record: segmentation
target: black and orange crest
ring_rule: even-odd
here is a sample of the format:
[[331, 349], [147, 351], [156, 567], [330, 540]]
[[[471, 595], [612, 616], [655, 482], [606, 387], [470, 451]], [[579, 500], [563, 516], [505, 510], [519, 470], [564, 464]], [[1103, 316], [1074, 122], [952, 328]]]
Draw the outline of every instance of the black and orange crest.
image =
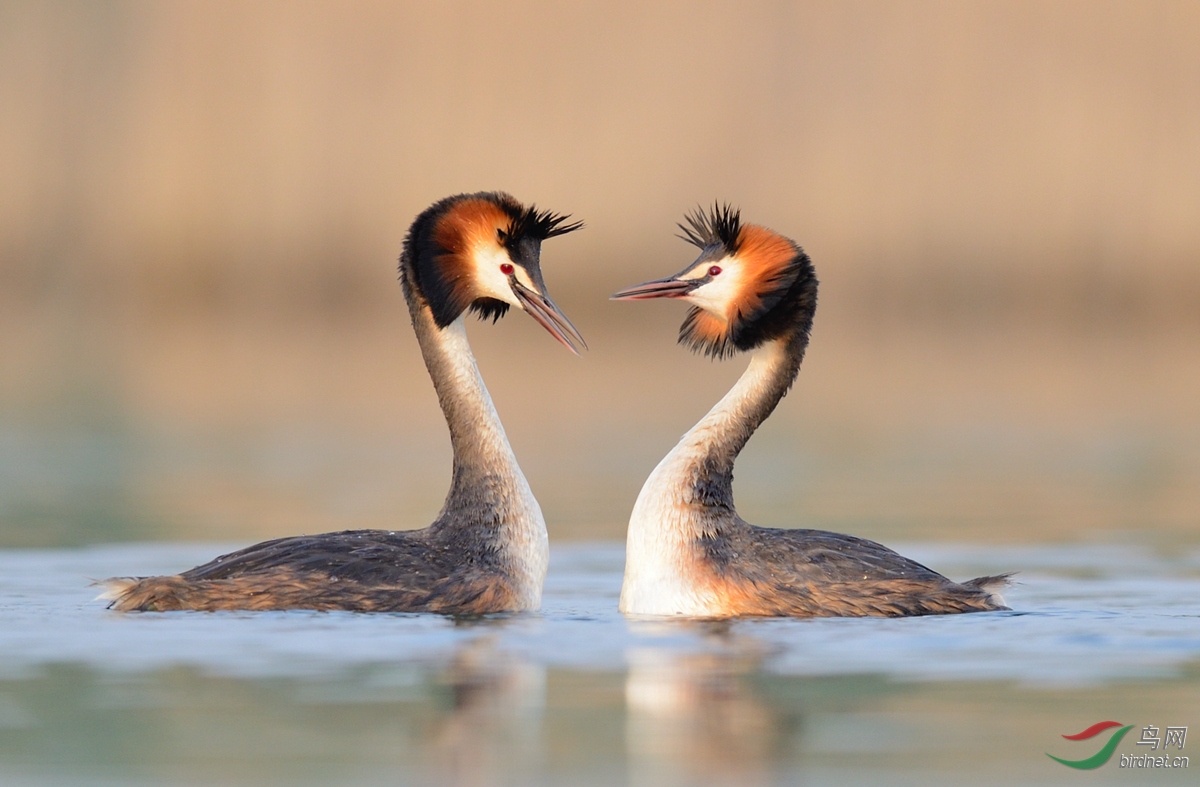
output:
[[715, 206], [706, 216], [700, 209], [686, 216], [687, 226], [680, 224], [685, 234], [684, 239], [702, 249], [703, 253], [693, 266], [706, 265], [723, 257], [735, 257], [744, 272], [740, 291], [731, 301], [723, 318], [698, 307], [691, 308], [680, 329], [679, 341], [693, 351], [718, 359], [759, 346], [798, 326], [807, 335], [815, 311], [817, 281], [810, 259], [793, 241], [764, 227], [741, 224], [740, 213], [727, 206]]
[[699, 205], [694, 212], [685, 215], [685, 222], [677, 225], [684, 234], [677, 236], [701, 249], [717, 246], [723, 246], [726, 253], [732, 255], [737, 253], [741, 226], [740, 221], [740, 212], [727, 204], [722, 206], [715, 203], [707, 215]]
[[520, 209], [518, 215], [512, 217], [507, 228], [501, 231], [499, 240], [507, 246], [517, 245], [523, 239], [541, 241], [580, 229], [584, 226], [582, 221], [566, 223], [571, 216], [538, 210], [534, 204], [527, 208]]
[[426, 209], [414, 222], [405, 243], [400, 267], [410, 271], [417, 289], [428, 304], [439, 327], [445, 328], [469, 308], [482, 318], [496, 320], [508, 311], [508, 304], [494, 298], [480, 297], [473, 286], [474, 266], [472, 254], [489, 244], [506, 249], [514, 263], [523, 266], [535, 281], [540, 281], [540, 241], [579, 229], [583, 222], [567, 223], [569, 216], [537, 210], [535, 206], [526, 207], [505, 192], [479, 192], [448, 197]]

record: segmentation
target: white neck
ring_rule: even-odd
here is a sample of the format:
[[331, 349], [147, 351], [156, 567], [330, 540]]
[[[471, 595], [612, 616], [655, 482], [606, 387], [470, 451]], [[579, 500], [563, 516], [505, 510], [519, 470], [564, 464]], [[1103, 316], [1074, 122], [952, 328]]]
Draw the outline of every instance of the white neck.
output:
[[[430, 370], [450, 432], [456, 465], [468, 466], [472, 469], [497, 472], [527, 489], [526, 484], [492, 400], [480, 373], [467, 339], [463, 316], [461, 316], [447, 327], [433, 332], [428, 343], [431, 347], [422, 346], [428, 365], [437, 367]], [[430, 365], [430, 350], [438, 356], [439, 363]]]
[[696, 540], [735, 518], [731, 488], [733, 462], [745, 442], [786, 391], [799, 365], [792, 363], [786, 342], [773, 341], [756, 350], [746, 371], [724, 397], [679, 441], [648, 477], [635, 503], [628, 529], [625, 574], [620, 603], [620, 611], [638, 614], [674, 614], [705, 615], [710, 603], [688, 577]]
[[462, 315], [445, 329], [437, 328], [427, 307], [422, 307], [412, 315], [422, 352], [450, 430], [454, 461], [452, 484], [441, 513], [432, 527], [436, 530], [456, 529], [469, 530], [486, 548], [499, 550], [522, 595], [524, 608], [537, 609], [540, 605], [542, 588], [548, 565], [548, 539], [543, 515], [520, 468], [469, 347]]

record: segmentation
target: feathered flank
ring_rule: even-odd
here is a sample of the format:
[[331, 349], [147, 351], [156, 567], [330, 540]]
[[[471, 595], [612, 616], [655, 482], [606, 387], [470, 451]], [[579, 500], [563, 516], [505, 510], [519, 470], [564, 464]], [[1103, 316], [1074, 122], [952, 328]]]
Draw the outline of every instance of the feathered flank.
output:
[[676, 236], [702, 249], [722, 245], [729, 256], [738, 253], [740, 230], [740, 211], [727, 204], [722, 206], [714, 202], [712, 209], [707, 215], [700, 205], [691, 213], [685, 215], [686, 227], [684, 223], [677, 224], [684, 234]]

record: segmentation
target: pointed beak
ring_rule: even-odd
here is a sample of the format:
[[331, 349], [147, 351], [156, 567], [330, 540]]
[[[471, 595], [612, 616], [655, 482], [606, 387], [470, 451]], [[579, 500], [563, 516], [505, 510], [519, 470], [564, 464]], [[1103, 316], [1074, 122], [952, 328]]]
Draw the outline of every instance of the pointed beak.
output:
[[553, 337], [576, 355], [580, 355], [576, 345], [586, 349], [586, 343], [577, 329], [548, 296], [527, 288], [514, 278], [509, 278], [512, 289], [525, 311], [549, 332]]
[[610, 296], [610, 300], [641, 300], [659, 298], [681, 298], [693, 291], [701, 282], [701, 280], [682, 280], [672, 276], [642, 283], [622, 290]]

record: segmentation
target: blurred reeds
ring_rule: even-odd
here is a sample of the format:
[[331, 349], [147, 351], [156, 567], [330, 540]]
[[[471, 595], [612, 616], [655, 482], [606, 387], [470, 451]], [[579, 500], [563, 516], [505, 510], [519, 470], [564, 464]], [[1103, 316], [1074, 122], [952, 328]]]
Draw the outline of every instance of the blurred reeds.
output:
[[[634, 494], [654, 462], [730, 383], [743, 364], [694, 360], [672, 344], [681, 309], [606, 302], [613, 289], [683, 267], [691, 251], [671, 236], [685, 208], [719, 199], [798, 240], [814, 257], [823, 285], [814, 344], [797, 388], [738, 466], [742, 513], [765, 524], [811, 524], [914, 537], [973, 538], [1138, 530], [1192, 535], [1200, 513], [1200, 237], [1200, 6], [1183, 3], [301, 3], [6, 3], [0, 6], [0, 419], [8, 436], [0, 458], [0, 544], [132, 537], [234, 538], [338, 527], [423, 525], [438, 506], [450, 463], [437, 407], [409, 332], [393, 269], [405, 228], [421, 207], [452, 192], [497, 188], [587, 221], [587, 231], [547, 243], [543, 260], [550, 289], [593, 347], [579, 362], [519, 315], [472, 333], [480, 364], [555, 535], [619, 537]], [[80, 467], [116, 465], [115, 475], [71, 487], [75, 439], [88, 433], [123, 436]], [[87, 506], [108, 494], [119, 498], [110, 527]], [[78, 522], [74, 535], [43, 537], [60, 518]]]

